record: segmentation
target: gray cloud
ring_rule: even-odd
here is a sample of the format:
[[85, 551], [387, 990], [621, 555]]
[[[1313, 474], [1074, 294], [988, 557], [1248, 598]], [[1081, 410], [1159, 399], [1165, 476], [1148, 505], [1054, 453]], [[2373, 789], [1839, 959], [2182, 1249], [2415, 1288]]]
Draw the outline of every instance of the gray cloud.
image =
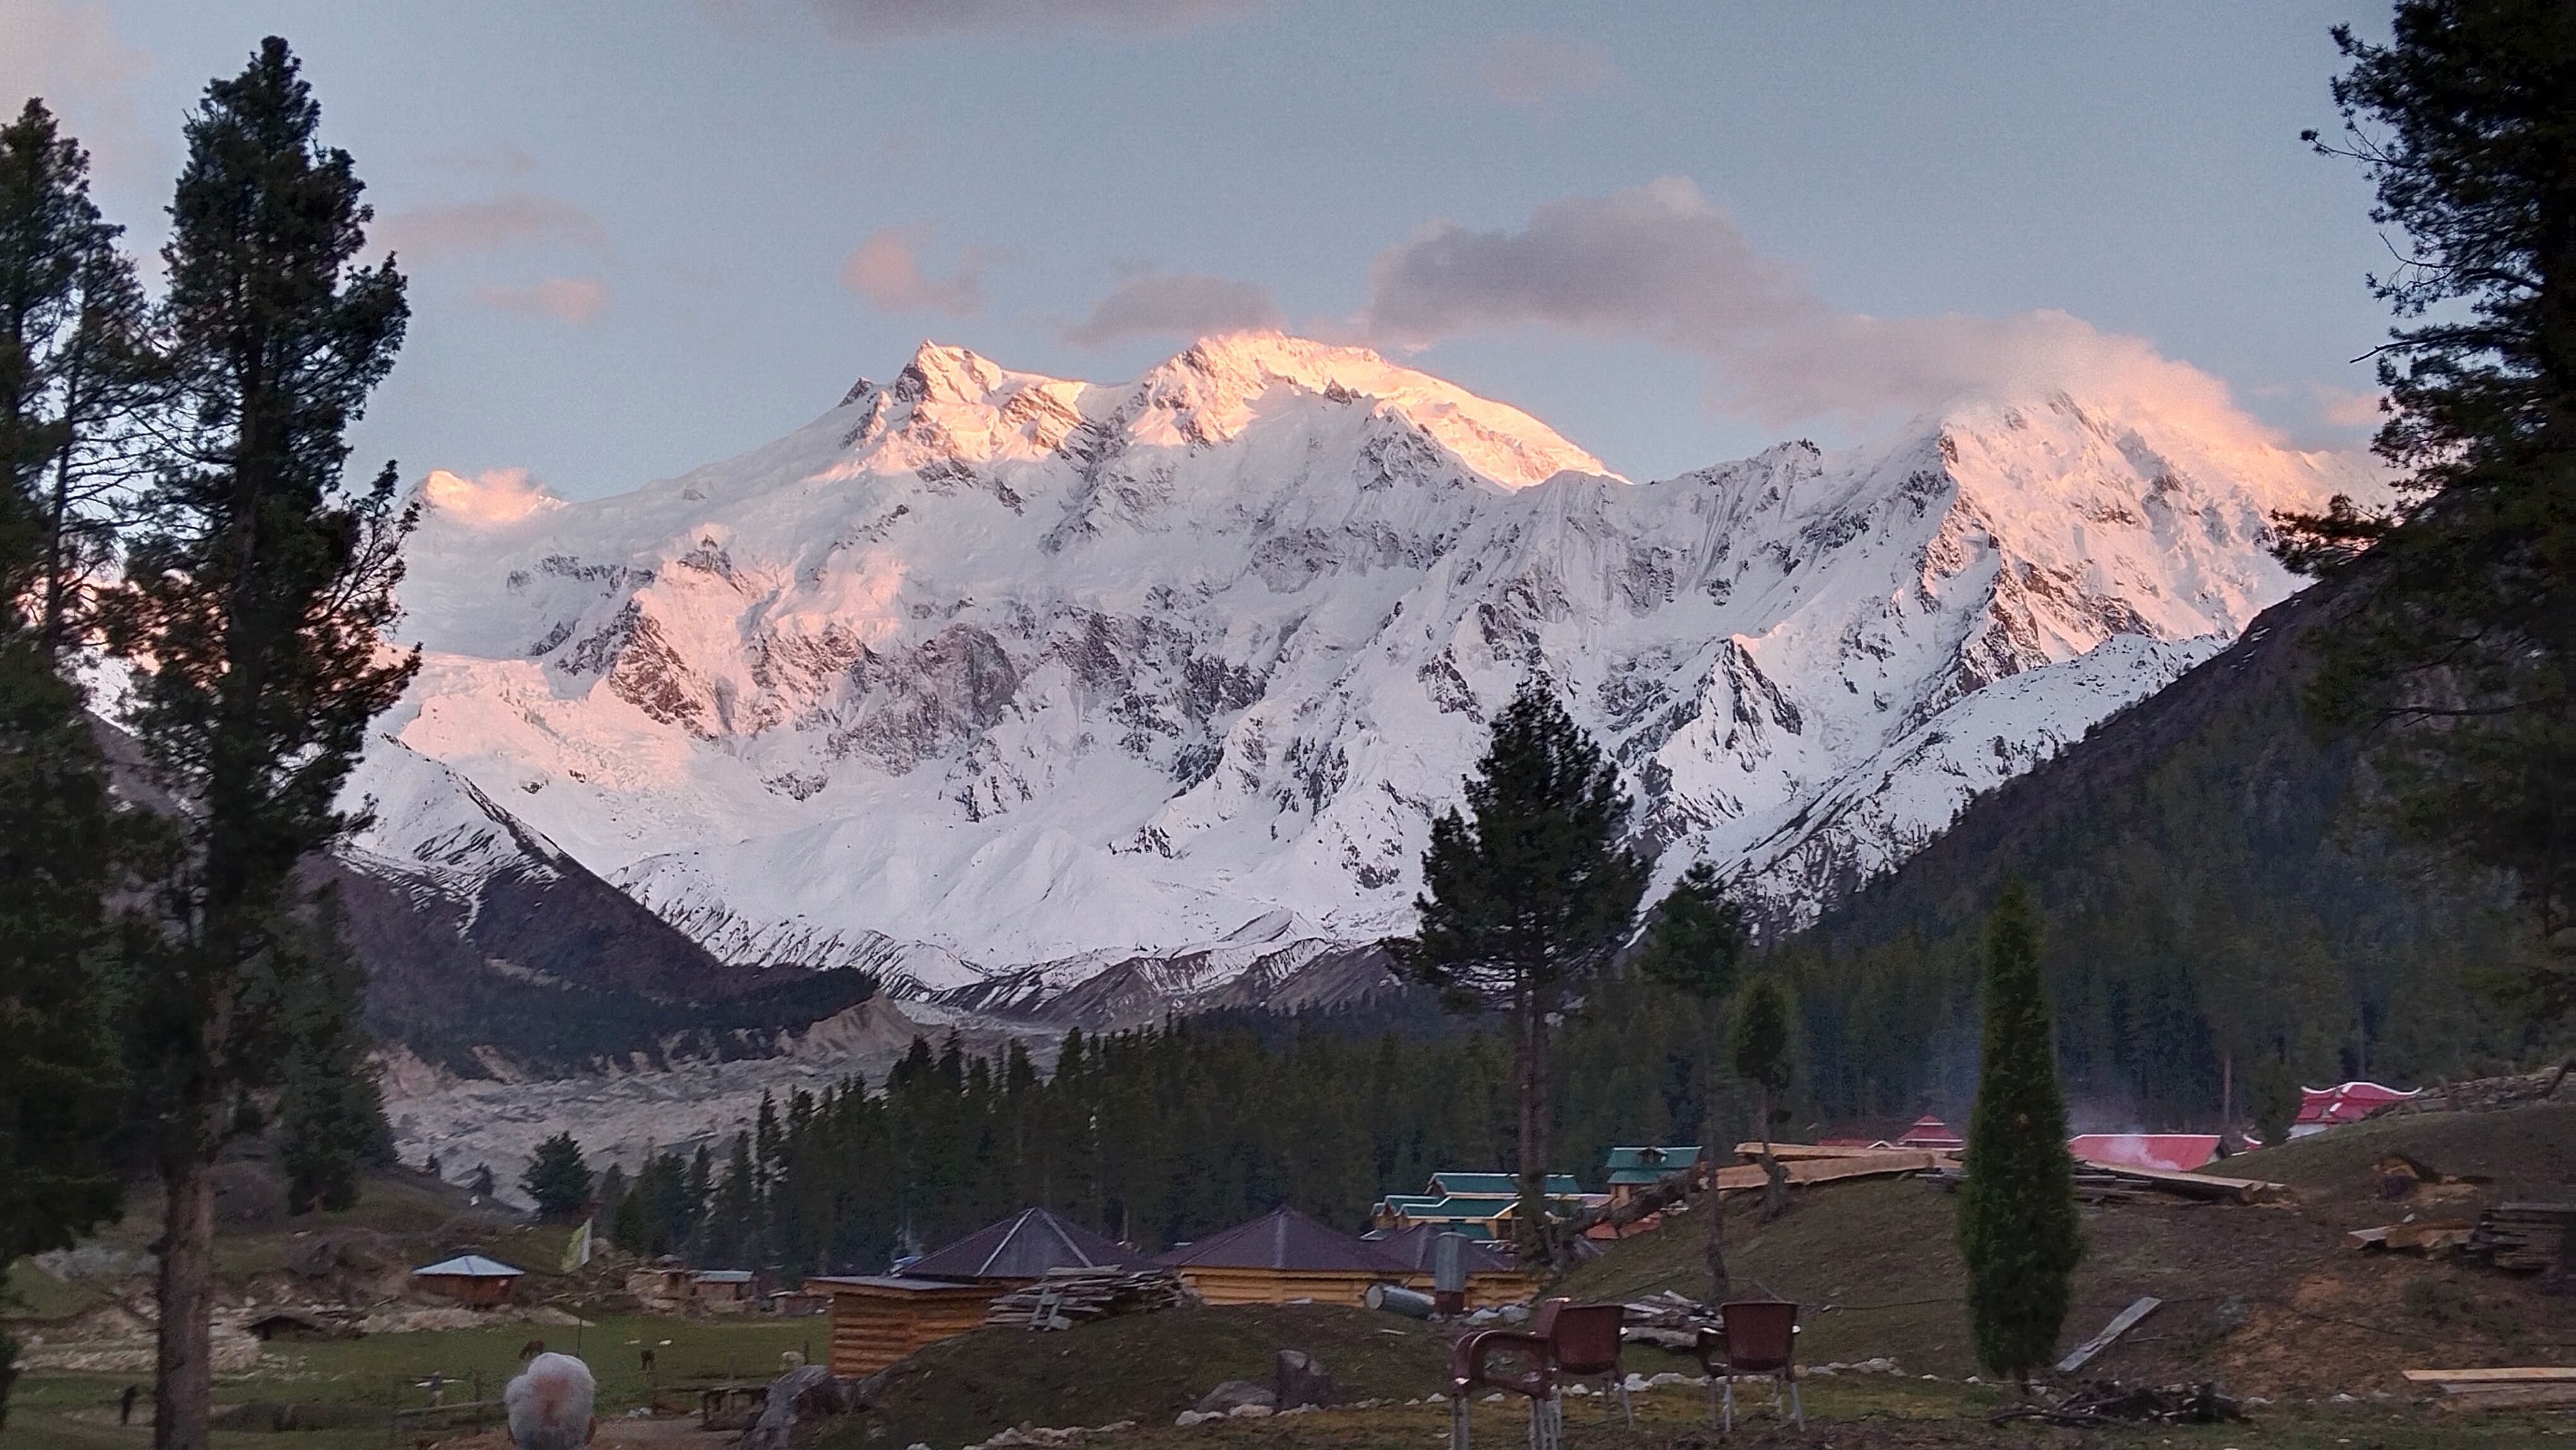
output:
[[1364, 333], [1388, 345], [1420, 346], [1448, 337], [1537, 324], [1598, 337], [1641, 337], [1709, 360], [1712, 404], [1777, 425], [1833, 414], [1857, 420], [1940, 406], [1965, 397], [2025, 394], [2035, 388], [2065, 388], [2106, 403], [2134, 403], [2228, 427], [2251, 426], [2217, 378], [2161, 355], [2144, 339], [2104, 332], [2061, 310], [2039, 310], [1997, 318], [1957, 314], [1887, 318], [1835, 311], [1814, 292], [1799, 267], [1764, 255], [1685, 178], [1669, 177], [1604, 196], [1564, 198], [1538, 207], [1522, 231], [1474, 232], [1450, 222], [1434, 223], [1373, 260], [1370, 301], [1357, 323]]
[[1131, 336], [1175, 336], [1189, 339], [1245, 331], [1274, 330], [1284, 327], [1284, 316], [1268, 291], [1254, 283], [1208, 275], [1146, 272], [1127, 279], [1097, 301], [1085, 319], [1060, 331], [1064, 341], [1091, 348]]
[[1445, 336], [1536, 322], [1601, 336], [1639, 335], [1698, 350], [1819, 312], [1799, 269], [1760, 255], [1723, 212], [1704, 200], [1688, 178], [1669, 177], [1605, 196], [1566, 198], [1538, 207], [1522, 232], [1475, 232], [1446, 221], [1431, 224], [1374, 260], [1364, 328], [1375, 337], [1401, 344], [1422, 344]]
[[[1168, 33], [1258, 10], [1267, 0], [802, 0], [834, 40], [855, 45], [879, 44], [974, 32], [1052, 32], [1082, 28], [1129, 36]], [[707, 10], [718, 17], [766, 28], [775, 23], [782, 0], [701, 0]]]
[[1560, 96], [1597, 91], [1609, 83], [1617, 71], [1600, 48], [1586, 41], [1559, 39], [1524, 33], [1498, 35], [1485, 46], [1477, 64], [1477, 84], [1506, 104], [1541, 110]]
[[984, 295], [980, 269], [982, 254], [973, 247], [964, 248], [954, 275], [944, 280], [925, 274], [916, 249], [931, 236], [927, 228], [882, 228], [862, 242], [843, 263], [841, 282], [878, 307], [895, 312], [934, 309], [962, 317], [980, 311]]
[[596, 216], [568, 200], [521, 189], [474, 201], [428, 205], [392, 213], [378, 223], [372, 240], [400, 252], [406, 261], [437, 263], [519, 248], [566, 247], [604, 255], [608, 248], [606, 228]]

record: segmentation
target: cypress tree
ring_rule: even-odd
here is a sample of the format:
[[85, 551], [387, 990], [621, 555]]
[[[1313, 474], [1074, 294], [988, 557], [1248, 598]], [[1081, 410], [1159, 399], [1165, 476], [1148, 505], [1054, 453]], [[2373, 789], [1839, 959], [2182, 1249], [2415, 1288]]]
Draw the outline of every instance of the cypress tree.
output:
[[1542, 1260], [1552, 1255], [1545, 1193], [1551, 1119], [1549, 1046], [1551, 1019], [1565, 1008], [1567, 989], [1606, 965], [1628, 927], [1647, 880], [1644, 863], [1621, 842], [1631, 803], [1618, 789], [1617, 770], [1566, 713], [1543, 681], [1531, 680], [1495, 719], [1487, 750], [1465, 788], [1469, 816], [1451, 808], [1433, 823], [1416, 936], [1389, 944], [1409, 976], [1440, 989], [1455, 1008], [1506, 1013], [1512, 1029], [1518, 1102], [1519, 1237], [1524, 1256]]
[[1709, 1303], [1723, 1303], [1730, 1295], [1730, 1277], [1724, 1261], [1723, 1212], [1713, 1176], [1722, 1162], [1716, 1086], [1718, 1003], [1734, 989], [1737, 967], [1747, 941], [1739, 906], [1723, 896], [1713, 866], [1703, 861], [1688, 869], [1662, 902], [1640, 966], [1643, 976], [1691, 997], [1699, 1008], [1700, 1074], [1704, 1106], [1700, 1128], [1700, 1164], [1712, 1175], [1707, 1204], [1707, 1236], [1704, 1256], [1711, 1283]]
[[166, 940], [141, 970], [132, 1056], [145, 1087], [166, 1206], [160, 1269], [155, 1450], [206, 1450], [210, 1404], [214, 1161], [243, 1119], [230, 1108], [274, 1083], [294, 1005], [326, 970], [328, 954], [300, 948], [313, 913], [296, 868], [355, 824], [333, 807], [371, 719], [400, 695], [418, 660], [384, 653], [406, 513], [395, 507], [392, 466], [360, 495], [343, 491], [344, 432], [392, 364], [408, 315], [393, 267], [355, 267], [369, 217], [348, 155], [318, 145], [319, 110], [285, 43], [270, 37], [240, 77], [213, 82], [186, 126], [188, 157], [173, 197], [164, 326], [177, 409], [165, 428], [110, 634], [137, 667], [132, 716], [145, 755], [165, 789], [190, 802], [185, 847], [158, 886]]
[[1979, 1361], [1990, 1372], [2027, 1386], [2032, 1369], [2048, 1363], [2069, 1305], [2070, 1277], [2083, 1249], [2068, 1152], [2066, 1107], [2056, 1067], [2053, 1027], [2040, 966], [2038, 921], [2026, 886], [2009, 882], [1989, 921], [1982, 1005], [1983, 1021], [1978, 1090], [1966, 1139], [1966, 1182], [1959, 1200], [1958, 1235], [1965, 1266], [1972, 1339]]

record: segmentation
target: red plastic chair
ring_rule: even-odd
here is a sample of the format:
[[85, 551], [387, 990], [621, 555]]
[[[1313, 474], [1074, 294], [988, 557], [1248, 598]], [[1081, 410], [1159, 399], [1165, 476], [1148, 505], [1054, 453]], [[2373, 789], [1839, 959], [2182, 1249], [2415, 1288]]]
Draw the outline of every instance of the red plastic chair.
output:
[[1619, 1405], [1629, 1428], [1634, 1428], [1633, 1409], [1620, 1363], [1621, 1333], [1624, 1311], [1621, 1305], [1573, 1305], [1563, 1300], [1549, 1300], [1543, 1308], [1554, 1306], [1546, 1328], [1559, 1378], [1604, 1376], [1605, 1420], [1610, 1390], [1616, 1388]]
[[1710, 1378], [1712, 1423], [1731, 1433], [1733, 1412], [1733, 1380], [1740, 1375], [1773, 1379], [1776, 1411], [1783, 1386], [1795, 1425], [1803, 1431], [1803, 1412], [1794, 1371], [1794, 1341], [1798, 1304], [1785, 1301], [1738, 1301], [1720, 1305], [1721, 1328], [1699, 1332], [1699, 1355]]
[[[1521, 1395], [1530, 1400], [1531, 1450], [1557, 1450], [1561, 1443], [1554, 1413], [1554, 1361], [1550, 1341], [1544, 1334], [1509, 1330], [1490, 1330], [1470, 1333], [1452, 1342], [1449, 1362], [1450, 1450], [1470, 1450], [1470, 1404], [1474, 1390], [1489, 1389]], [[1497, 1361], [1512, 1361], [1519, 1367], [1510, 1369]]]

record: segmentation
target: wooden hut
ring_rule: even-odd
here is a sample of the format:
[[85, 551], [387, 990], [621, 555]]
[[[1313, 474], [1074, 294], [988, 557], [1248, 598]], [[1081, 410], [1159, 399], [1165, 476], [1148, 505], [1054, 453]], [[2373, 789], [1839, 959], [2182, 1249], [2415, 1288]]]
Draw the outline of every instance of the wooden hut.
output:
[[992, 1299], [1033, 1282], [1055, 1268], [1124, 1266], [1136, 1260], [1130, 1250], [1046, 1210], [1033, 1208], [972, 1233], [905, 1265], [897, 1275], [809, 1278], [806, 1291], [829, 1295], [831, 1304], [830, 1367], [835, 1375], [864, 1375], [885, 1368], [927, 1344], [980, 1326]]
[[413, 1286], [446, 1296], [470, 1307], [488, 1307], [509, 1302], [513, 1287], [524, 1271], [482, 1256], [470, 1253], [411, 1270]]
[[[1504, 1246], [1471, 1240], [1464, 1248], [1467, 1271], [1465, 1301], [1472, 1308], [1528, 1301], [1540, 1286], [1543, 1276], [1521, 1266]], [[1408, 1268], [1407, 1286], [1428, 1293], [1434, 1288], [1436, 1241], [1444, 1230], [1430, 1223], [1362, 1241]]]
[[830, 1369], [837, 1376], [863, 1376], [892, 1365], [923, 1346], [981, 1326], [991, 1300], [1004, 1290], [988, 1285], [894, 1276], [808, 1278], [807, 1290], [831, 1296]]
[[1167, 1252], [1154, 1261], [1176, 1271], [1195, 1291], [1211, 1304], [1274, 1303], [1301, 1300], [1358, 1305], [1372, 1283], [1408, 1284], [1415, 1275], [1412, 1268], [1373, 1245], [1337, 1231], [1284, 1206], [1253, 1220]]

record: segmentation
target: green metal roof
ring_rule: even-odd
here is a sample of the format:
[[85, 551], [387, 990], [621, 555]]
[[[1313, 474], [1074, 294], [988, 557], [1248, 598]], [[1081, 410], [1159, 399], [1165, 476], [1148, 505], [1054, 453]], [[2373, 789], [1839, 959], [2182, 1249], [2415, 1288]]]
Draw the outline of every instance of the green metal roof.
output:
[[[1497, 1172], [1440, 1172], [1432, 1175], [1429, 1192], [1448, 1196], [1511, 1199], [1519, 1197], [1519, 1185], [1516, 1175]], [[1551, 1174], [1546, 1180], [1546, 1191], [1549, 1196], [1573, 1197], [1582, 1193], [1579, 1183], [1572, 1174]]]
[[1673, 1172], [1695, 1164], [1701, 1151], [1698, 1145], [1654, 1147], [1647, 1146], [1615, 1147], [1609, 1148], [1604, 1167], [1614, 1173], [1625, 1170], [1647, 1170], [1655, 1172]]

